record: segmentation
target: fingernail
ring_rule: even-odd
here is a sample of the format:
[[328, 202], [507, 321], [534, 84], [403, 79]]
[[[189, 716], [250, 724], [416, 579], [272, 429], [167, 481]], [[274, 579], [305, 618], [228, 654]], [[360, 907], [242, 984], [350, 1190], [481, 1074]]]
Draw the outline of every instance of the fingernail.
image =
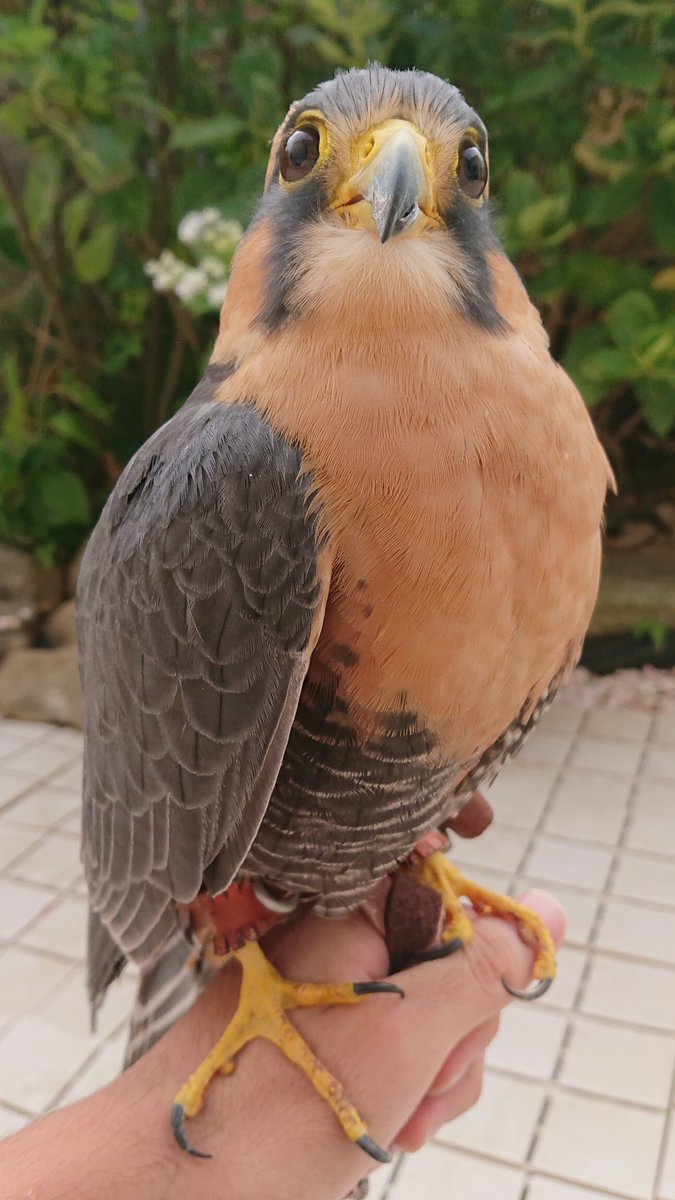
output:
[[518, 901], [525, 906], [532, 909], [541, 916], [550, 930], [555, 940], [558, 944], [564, 940], [567, 927], [567, 916], [561, 904], [547, 892], [537, 889], [530, 889], [518, 896]]

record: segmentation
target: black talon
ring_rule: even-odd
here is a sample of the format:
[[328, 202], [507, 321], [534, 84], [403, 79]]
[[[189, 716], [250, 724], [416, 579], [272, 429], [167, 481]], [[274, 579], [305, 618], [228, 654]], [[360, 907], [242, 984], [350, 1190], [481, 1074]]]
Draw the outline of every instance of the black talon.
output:
[[194, 1147], [189, 1140], [185, 1132], [185, 1109], [180, 1103], [174, 1103], [171, 1112], [171, 1122], [173, 1134], [180, 1147], [185, 1151], [194, 1156], [205, 1159], [213, 1158], [212, 1154], [203, 1152]]
[[370, 1136], [366, 1134], [357, 1139], [356, 1144], [375, 1160], [381, 1163], [390, 1163], [392, 1160], [392, 1155], [377, 1144]]
[[528, 1001], [536, 1000], [545, 994], [553, 983], [554, 977], [548, 977], [535, 984], [535, 986], [526, 990], [521, 990], [513, 988], [502, 979], [502, 984], [506, 991], [512, 996], [518, 999]]
[[462, 938], [456, 937], [445, 943], [428, 951], [414, 955], [413, 962], [418, 963], [432, 961], [449, 956], [454, 953], [463, 948], [465, 944]]
[[398, 994], [402, 999], [405, 995], [404, 990], [397, 985], [378, 981], [373, 982], [358, 982], [353, 984], [354, 994], [359, 995], [385, 993]]

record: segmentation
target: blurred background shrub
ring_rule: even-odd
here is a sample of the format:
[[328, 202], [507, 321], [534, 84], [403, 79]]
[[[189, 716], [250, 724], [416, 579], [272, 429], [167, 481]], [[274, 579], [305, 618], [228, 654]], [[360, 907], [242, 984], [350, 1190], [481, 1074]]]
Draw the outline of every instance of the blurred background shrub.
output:
[[[554, 349], [582, 390], [624, 488], [648, 498], [662, 494], [673, 474], [675, 447], [675, 113], [675, 16], [671, 0], [422, 0], [271, 0], [261, 5], [245, 0], [107, 0], [2, 0], [0, 25], [0, 539], [33, 548], [44, 560], [69, 558], [92, 524], [111, 485], [135, 447], [184, 400], [204, 366], [214, 338], [218, 307], [239, 221], [245, 227], [261, 189], [270, 138], [291, 101], [338, 68], [377, 59], [396, 68], [417, 66], [453, 80], [483, 115], [491, 134], [494, 209], [500, 232], [544, 315]], [[204, 210], [230, 231], [205, 269]]]

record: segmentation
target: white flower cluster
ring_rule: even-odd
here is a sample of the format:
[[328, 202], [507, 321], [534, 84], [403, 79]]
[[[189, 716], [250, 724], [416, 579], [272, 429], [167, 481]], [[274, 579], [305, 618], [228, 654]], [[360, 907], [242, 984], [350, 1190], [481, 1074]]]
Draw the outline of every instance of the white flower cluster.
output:
[[227, 285], [233, 254], [243, 234], [242, 226], [237, 222], [225, 219], [215, 207], [208, 207], [201, 211], [188, 212], [182, 219], [178, 227], [178, 237], [182, 245], [189, 246], [198, 263], [193, 267], [169, 250], [163, 250], [158, 259], [145, 263], [145, 271], [152, 278], [154, 289], [161, 291], [174, 291], [181, 300], [196, 311], [206, 311], [220, 308], [226, 295]]

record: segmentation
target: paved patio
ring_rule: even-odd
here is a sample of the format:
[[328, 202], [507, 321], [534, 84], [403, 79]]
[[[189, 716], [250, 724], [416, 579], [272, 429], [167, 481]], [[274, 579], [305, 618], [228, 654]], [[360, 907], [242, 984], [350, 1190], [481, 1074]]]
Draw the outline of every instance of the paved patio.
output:
[[[506, 890], [545, 885], [565, 902], [570, 916], [569, 941], [560, 956], [560, 977], [546, 997], [533, 1006], [515, 1004], [505, 1013], [501, 1034], [491, 1052], [483, 1099], [469, 1114], [445, 1127], [431, 1146], [378, 1172], [370, 1192], [375, 1200], [667, 1200], [675, 1200], [675, 1120], [673, 1116], [675, 1044], [675, 715], [557, 705], [546, 717], [518, 759], [505, 770], [492, 791], [498, 820], [481, 840], [459, 844], [454, 858], [483, 881]], [[111, 1079], [119, 1070], [135, 982], [128, 974], [111, 988], [95, 1035], [90, 1034], [84, 994], [85, 895], [78, 853], [81, 735], [43, 725], [0, 721], [0, 1133], [8, 1133], [49, 1108], [83, 1096]]]

